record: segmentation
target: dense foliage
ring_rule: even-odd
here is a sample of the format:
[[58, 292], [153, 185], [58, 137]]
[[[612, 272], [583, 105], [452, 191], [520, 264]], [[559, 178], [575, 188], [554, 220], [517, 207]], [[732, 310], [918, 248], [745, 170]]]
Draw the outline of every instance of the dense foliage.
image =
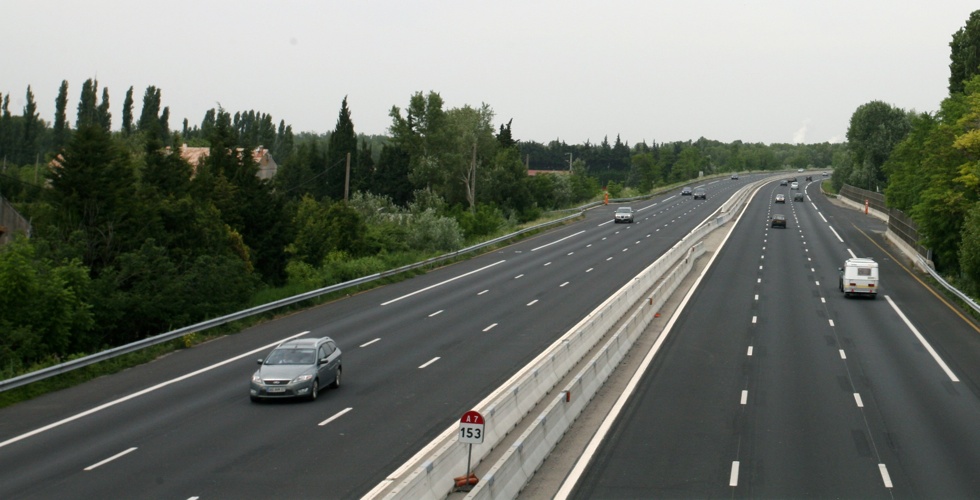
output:
[[[829, 143], [811, 145], [723, 143], [707, 140], [631, 146], [620, 141], [569, 145], [556, 140], [546, 145], [514, 138], [511, 121], [497, 125], [490, 105], [447, 109], [438, 92], [412, 94], [405, 108], [391, 107], [389, 136], [357, 135], [352, 112], [345, 97], [331, 133], [294, 135], [291, 126], [257, 111], [208, 110], [198, 126], [184, 121], [179, 131], [171, 130], [161, 88], [147, 87], [137, 113], [133, 87], [127, 90], [117, 128], [109, 111], [109, 91], [90, 79], [83, 84], [71, 121], [68, 81], [60, 83], [52, 124], [38, 117], [32, 89], [27, 88], [27, 104], [19, 117], [9, 112], [9, 95], [4, 95], [0, 112], [0, 193], [32, 222], [32, 234], [0, 248], [0, 377], [138, 339], [245, 308], [257, 297], [293, 294], [411, 263], [507, 232], [548, 212], [597, 199], [605, 187], [613, 197], [648, 193], [654, 188], [719, 172], [831, 166], [845, 147]], [[264, 147], [279, 165], [275, 177], [260, 179], [255, 149]], [[175, 153], [185, 146], [207, 148], [208, 153], [193, 162]]]

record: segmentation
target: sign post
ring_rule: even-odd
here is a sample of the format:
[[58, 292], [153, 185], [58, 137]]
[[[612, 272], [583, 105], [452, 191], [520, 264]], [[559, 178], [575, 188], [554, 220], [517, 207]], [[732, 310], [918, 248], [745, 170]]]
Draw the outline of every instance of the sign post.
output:
[[478, 411], [468, 411], [460, 418], [459, 437], [458, 441], [461, 443], [468, 443], [469, 447], [467, 459], [467, 467], [465, 476], [455, 478], [457, 491], [470, 491], [478, 480], [471, 471], [472, 444], [482, 444], [484, 440], [485, 422], [484, 418]]

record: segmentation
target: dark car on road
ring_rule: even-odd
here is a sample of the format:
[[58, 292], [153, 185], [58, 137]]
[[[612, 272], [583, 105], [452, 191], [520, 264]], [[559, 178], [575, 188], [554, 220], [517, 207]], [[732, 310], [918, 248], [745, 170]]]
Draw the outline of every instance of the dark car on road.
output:
[[780, 181], [780, 186], [784, 186], [788, 185], [788, 181], [785, 179], [781, 180]]
[[342, 353], [330, 337], [289, 340], [279, 345], [264, 359], [258, 359], [259, 369], [253, 374], [250, 386], [250, 397], [252, 401], [281, 398], [303, 398], [315, 400], [323, 384], [336, 388], [340, 386], [342, 370]]
[[793, 200], [795, 202], [800, 202], [804, 201], [804, 194], [800, 192], [794, 193]]
[[774, 214], [771, 220], [771, 227], [775, 228], [777, 227], [786, 228], [786, 219], [784, 215], [780, 214]]
[[693, 199], [699, 199], [706, 200], [706, 190], [703, 188], [698, 188], [694, 189], [693, 194]]

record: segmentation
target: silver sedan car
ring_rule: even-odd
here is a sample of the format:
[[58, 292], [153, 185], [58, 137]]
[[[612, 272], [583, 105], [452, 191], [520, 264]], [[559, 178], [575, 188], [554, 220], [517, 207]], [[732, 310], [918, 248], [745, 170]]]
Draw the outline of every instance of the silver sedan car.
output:
[[281, 344], [272, 351], [267, 358], [258, 360], [259, 368], [253, 375], [250, 386], [250, 397], [252, 401], [277, 398], [306, 398], [314, 401], [325, 383], [335, 388], [340, 386], [342, 371], [342, 353], [330, 337], [291, 340]]

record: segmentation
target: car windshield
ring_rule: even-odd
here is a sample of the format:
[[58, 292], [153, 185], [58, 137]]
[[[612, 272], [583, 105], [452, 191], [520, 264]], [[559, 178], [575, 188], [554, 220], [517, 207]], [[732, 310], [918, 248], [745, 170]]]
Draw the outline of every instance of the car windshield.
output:
[[617, 209], [617, 212], [624, 213], [629, 213], [632, 211], [631, 208], [625, 207], [621, 207]]
[[294, 349], [296, 348], [289, 348], [285, 349], [275, 349], [264, 363], [268, 365], [309, 365], [314, 363], [315, 359], [315, 353], [314, 349], [310, 348]]

